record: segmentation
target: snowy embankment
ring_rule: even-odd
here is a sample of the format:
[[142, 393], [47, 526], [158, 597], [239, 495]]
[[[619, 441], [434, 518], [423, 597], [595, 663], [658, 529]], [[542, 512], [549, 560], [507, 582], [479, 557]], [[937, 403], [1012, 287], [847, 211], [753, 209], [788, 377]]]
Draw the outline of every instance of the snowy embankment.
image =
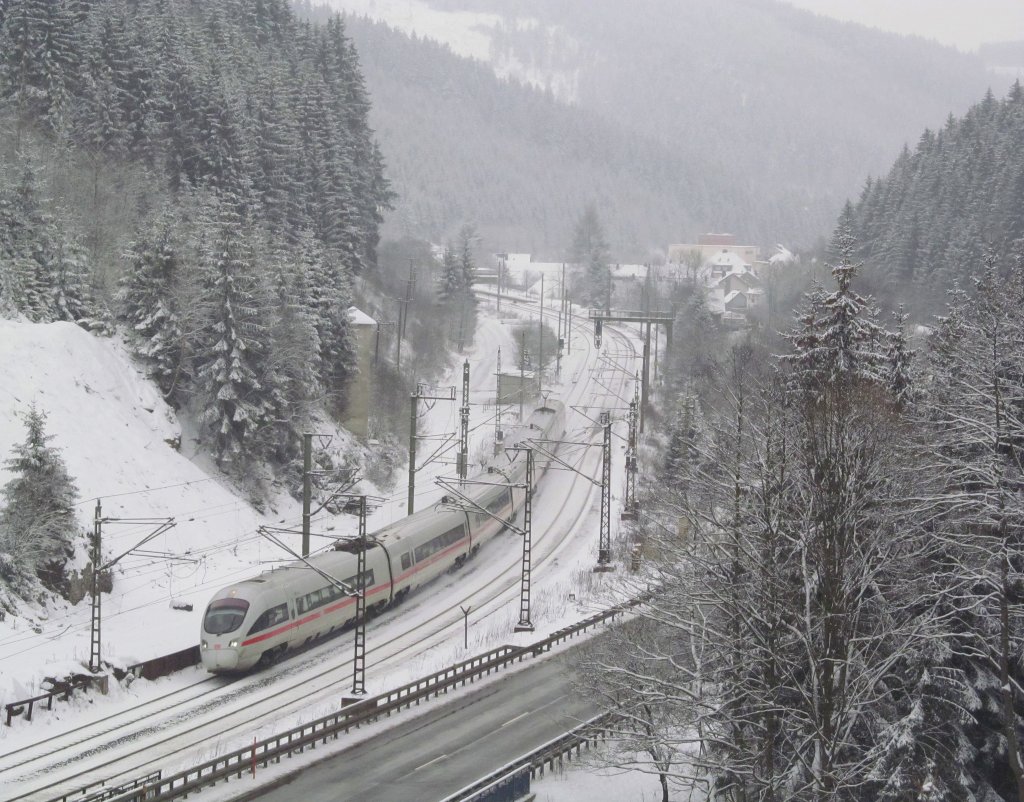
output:
[[[39, 324], [0, 319], [0, 463], [26, 435], [21, 417], [33, 402], [47, 415], [46, 428], [79, 489], [78, 517], [83, 533], [74, 568], [84, 567], [97, 498], [101, 500], [104, 519], [174, 519], [176, 526], [146, 545], [149, 556], [126, 555], [113, 570], [113, 591], [102, 595], [102, 660], [116, 666], [126, 666], [187, 648], [197, 643], [200, 617], [211, 594], [238, 578], [255, 575], [290, 558], [256, 533], [261, 524], [298, 530], [301, 522], [301, 504], [279, 491], [260, 511], [217, 470], [151, 382], [139, 370], [119, 340], [97, 337], [69, 323]], [[90, 650], [90, 607], [88, 595], [74, 607], [56, 597], [44, 607], [29, 605], [0, 623], [0, 704], [38, 694], [44, 678], [84, 671]], [[485, 396], [493, 378], [493, 360], [497, 347], [512, 348], [506, 329], [495, 319], [484, 319], [477, 334], [478, 347], [467, 354], [474, 366], [473, 389]], [[128, 551], [153, 530], [152, 524], [107, 523], [103, 527], [103, 558], [108, 561]], [[394, 493], [368, 518], [371, 532], [405, 515], [405, 488], [400, 476]], [[455, 472], [451, 466], [438, 463], [418, 472], [417, 507], [434, 502], [441, 492], [432, 477]], [[439, 403], [424, 414], [424, 431], [456, 431], [457, 404]], [[313, 517], [313, 533], [355, 534], [356, 517], [322, 512]], [[480, 440], [491, 427], [476, 428], [470, 455], [487, 446]], [[349, 442], [346, 431], [333, 429], [333, 445]], [[0, 464], [0, 487], [12, 477]], [[294, 549], [299, 549], [299, 536], [284, 536]], [[174, 609], [172, 604], [192, 604], [193, 611]], [[359, 490], [372, 494], [378, 490], [364, 483]], [[314, 538], [312, 548], [322, 548], [323, 538]], [[175, 555], [173, 561], [152, 553]]]
[[[47, 416], [46, 428], [79, 489], [78, 517], [84, 532], [91, 529], [96, 499], [101, 499], [104, 518], [174, 518], [177, 526], [147, 545], [147, 549], [187, 557], [187, 562], [128, 556], [114, 570], [114, 592], [103, 596], [102, 658], [119, 666], [191, 646], [196, 641], [196, 615], [170, 609], [172, 598], [201, 605], [213, 585], [223, 584], [223, 564], [243, 545], [257, 543], [256, 526], [267, 521], [222, 481], [185, 456], [195, 445], [181, 437], [181, 426], [154, 386], [137, 371], [119, 341], [96, 337], [69, 323], [37, 324], [0, 320], [0, 456], [26, 437], [21, 416], [32, 402]], [[19, 616], [0, 621], [0, 700], [11, 701], [26, 693], [37, 693], [42, 678], [82, 669], [89, 657], [89, 597], [73, 608], [57, 599], [44, 609], [26, 605]], [[108, 523], [103, 530], [105, 560], [129, 550], [151, 530], [151, 526]], [[256, 567], [251, 556], [236, 560], [238, 572], [249, 573]], [[75, 567], [83, 566], [87, 557], [84, 536]], [[0, 485], [11, 477], [0, 465]]]

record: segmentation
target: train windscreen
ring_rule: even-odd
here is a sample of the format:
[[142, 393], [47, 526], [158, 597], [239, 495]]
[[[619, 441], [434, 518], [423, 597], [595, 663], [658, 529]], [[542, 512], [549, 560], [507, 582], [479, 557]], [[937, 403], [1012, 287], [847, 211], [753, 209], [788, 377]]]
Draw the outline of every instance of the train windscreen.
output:
[[215, 635], [227, 634], [236, 630], [241, 626], [249, 606], [247, 601], [235, 598], [226, 598], [213, 601], [207, 609], [203, 625], [204, 629], [208, 634]]

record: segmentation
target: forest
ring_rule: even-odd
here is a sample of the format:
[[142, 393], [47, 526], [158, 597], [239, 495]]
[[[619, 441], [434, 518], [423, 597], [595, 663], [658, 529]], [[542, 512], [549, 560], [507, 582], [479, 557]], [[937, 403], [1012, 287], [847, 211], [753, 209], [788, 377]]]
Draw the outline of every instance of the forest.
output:
[[5, 132], [0, 159], [0, 309], [36, 321], [70, 320], [103, 333], [119, 326], [169, 402], [194, 414], [217, 464], [241, 474], [249, 463], [270, 457], [281, 461], [297, 447], [299, 428], [316, 404], [340, 413], [354, 363], [347, 316], [356, 277], [374, 271], [381, 215], [393, 198], [367, 118], [369, 102], [354, 47], [339, 18], [317, 28], [297, 21], [284, 0], [211, 3], [159, 0], [128, 2], [6, 0], [0, 7], [0, 98]]
[[[680, 295], [679, 349], [666, 374], [666, 397], [679, 399], [664, 420], [658, 462], [649, 465], [644, 511], [630, 537], [644, 567], [623, 582], [635, 595], [657, 587], [633, 623], [595, 645], [578, 662], [582, 690], [619, 714], [617, 763], [660, 775], [665, 788], [712, 789], [727, 800], [1016, 800], [1024, 798], [1020, 735], [1024, 728], [1024, 486], [1024, 255], [1020, 248], [1021, 207], [997, 178], [985, 189], [964, 177], [983, 162], [977, 142], [1000, 142], [1004, 158], [986, 168], [1016, 180], [1024, 98], [1016, 85], [1002, 102], [987, 96], [961, 119], [949, 121], [941, 147], [926, 133], [912, 174], [931, 174], [932, 182], [915, 187], [904, 155], [877, 192], [890, 200], [882, 215], [870, 201], [846, 207], [824, 255], [827, 270], [802, 290], [790, 324], [728, 333], [715, 324], [699, 291]], [[873, 298], [863, 290], [869, 272], [889, 269], [891, 286], [902, 287], [900, 263], [881, 254], [881, 244], [900, 240], [907, 209], [977, 238], [968, 253], [933, 229], [923, 239], [947, 275], [936, 273], [932, 307], [919, 303], [915, 320], [889, 297]], [[874, 221], [867, 241], [854, 234], [866, 218]]]
[[1001, 274], [1008, 272], [1024, 253], [1024, 165], [1020, 145], [1024, 138], [1024, 91], [1018, 81], [1002, 101], [990, 92], [962, 118], [949, 117], [939, 130], [924, 130], [915, 149], [905, 148], [887, 175], [866, 181], [858, 200], [845, 208], [841, 216], [857, 241], [856, 256], [865, 263], [864, 275], [876, 293], [924, 312], [942, 302], [943, 294], [956, 283], [967, 289], [988, 251], [993, 252]]

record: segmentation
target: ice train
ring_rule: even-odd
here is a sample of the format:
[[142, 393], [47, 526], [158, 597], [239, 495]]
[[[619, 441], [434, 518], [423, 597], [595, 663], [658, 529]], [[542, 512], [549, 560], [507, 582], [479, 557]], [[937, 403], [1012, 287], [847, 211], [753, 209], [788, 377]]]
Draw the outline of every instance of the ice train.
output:
[[[211, 599], [203, 617], [200, 636], [201, 659], [208, 672], [242, 672], [275, 662], [287, 652], [343, 627], [355, 617], [356, 601], [300, 560], [220, 589]], [[513, 521], [525, 498], [525, 487], [513, 488], [499, 484], [467, 485], [466, 494], [478, 505], [489, 511], [449, 509], [439, 504], [409, 516], [368, 536], [364, 582], [367, 610], [380, 609], [399, 602], [412, 591], [448, 571], [462, 566], [482, 545], [505, 529], [504, 521]], [[565, 413], [563, 404], [549, 400], [531, 414], [524, 425], [510, 435], [507, 445], [529, 438], [558, 439], [564, 433]], [[336, 543], [333, 549], [309, 557], [309, 562], [327, 575], [349, 586], [357, 586], [357, 544], [347, 541]], [[525, 483], [525, 457], [518, 451], [511, 462], [500, 456], [501, 472], [486, 476], [496, 482]], [[543, 471], [535, 471], [535, 483]]]

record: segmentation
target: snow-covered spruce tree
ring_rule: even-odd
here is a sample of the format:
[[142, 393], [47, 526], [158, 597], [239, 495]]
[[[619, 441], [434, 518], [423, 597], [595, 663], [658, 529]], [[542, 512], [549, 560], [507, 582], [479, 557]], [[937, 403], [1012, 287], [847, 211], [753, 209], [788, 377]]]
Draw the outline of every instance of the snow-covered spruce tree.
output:
[[0, 552], [4, 555], [0, 564], [9, 575], [2, 576], [9, 581], [34, 575], [49, 589], [60, 592], [64, 591], [66, 561], [73, 555], [73, 542], [80, 533], [73, 508], [77, 501], [77, 489], [57, 449], [48, 444], [54, 438], [45, 431], [46, 415], [33, 404], [24, 416], [27, 435], [24, 442], [15, 446], [4, 466], [14, 475], [2, 489], [3, 508], [0, 512]]
[[444, 249], [441, 261], [441, 272], [438, 289], [438, 299], [444, 305], [454, 305], [463, 294], [466, 288], [464, 281], [464, 274], [455, 250], [449, 242]]
[[957, 290], [952, 293], [949, 314], [941, 320], [933, 339], [929, 365], [932, 378], [922, 403], [936, 485], [931, 502], [942, 513], [935, 518], [937, 552], [930, 565], [932, 615], [942, 619], [951, 653], [939, 668], [948, 674], [959, 691], [959, 708], [969, 713], [967, 721], [957, 720], [976, 751], [961, 763], [977, 798], [1024, 799], [1024, 773], [1020, 733], [1024, 730], [1021, 656], [1024, 652], [1024, 500], [1019, 491], [1024, 459], [1024, 317], [1019, 302], [1024, 286], [1024, 276], [1019, 272], [1006, 281], [999, 277], [994, 256], [989, 256], [971, 297]]
[[132, 342], [135, 354], [146, 362], [150, 374], [160, 387], [166, 400], [176, 404], [184, 399], [184, 389], [181, 380], [189, 375], [184, 362], [191, 351], [179, 307], [182, 272], [186, 269], [182, 262], [180, 243], [176, 239], [173, 221], [169, 213], [163, 213], [138, 232], [124, 255], [125, 267], [118, 294], [119, 315], [133, 331]]
[[324, 400], [320, 378], [322, 362], [320, 343], [316, 325], [316, 312], [313, 289], [302, 265], [293, 263], [289, 253], [274, 250], [268, 240], [261, 246], [269, 257], [266, 266], [270, 276], [265, 285], [268, 296], [261, 306], [266, 310], [270, 339], [270, 344], [264, 363], [264, 374], [272, 378], [274, 389], [272, 401], [275, 410], [275, 426], [266, 426], [259, 436], [261, 452], [271, 455], [280, 465], [298, 457], [303, 427], [311, 418], [313, 404]]
[[0, 61], [6, 80], [0, 83], [0, 98], [14, 106], [18, 119], [17, 134], [20, 138], [24, 126], [40, 123], [52, 131], [60, 129], [69, 98], [69, 87], [73, 74], [73, 20], [64, 3], [50, 0], [22, 0], [5, 11], [0, 36]]
[[916, 395], [912, 370], [912, 364], [916, 351], [910, 348], [907, 341], [906, 328], [908, 317], [901, 303], [893, 315], [895, 327], [889, 339], [885, 361], [885, 366], [888, 389], [900, 410], [905, 410], [914, 402]]
[[605, 237], [604, 230], [595, 205], [589, 203], [575, 225], [570, 253], [573, 261], [584, 268], [583, 289], [581, 299], [582, 303], [595, 307], [605, 307], [610, 303], [611, 279], [609, 261], [609, 247]]
[[18, 159], [16, 176], [11, 176], [12, 189], [0, 189], [0, 304], [36, 322], [66, 321], [84, 322], [95, 313], [96, 306], [88, 284], [88, 262], [81, 248], [47, 211], [40, 193], [40, 179], [33, 158], [23, 154]]
[[828, 294], [815, 286], [805, 297], [797, 328], [787, 337], [795, 352], [782, 360], [793, 367], [793, 387], [799, 393], [813, 398], [828, 389], [850, 381], [879, 383], [885, 376], [888, 333], [877, 323], [876, 313], [869, 300], [856, 293], [851, 286], [859, 266], [852, 262], [854, 246], [853, 239], [847, 228], [840, 227], [830, 247], [841, 256], [830, 269], [837, 288]]
[[476, 265], [473, 253], [478, 237], [473, 226], [466, 225], [460, 230], [458, 244], [458, 261], [462, 276], [461, 280], [468, 296], [475, 301], [475, 297], [470, 292], [472, 286], [476, 280]]
[[324, 395], [324, 406], [337, 416], [345, 409], [348, 383], [357, 370], [354, 338], [349, 313], [352, 302], [351, 280], [343, 265], [323, 247], [312, 232], [304, 232], [299, 238], [300, 260], [304, 270], [304, 285], [311, 305], [319, 350], [319, 388]]
[[258, 278], [250, 231], [234, 208], [230, 199], [221, 199], [216, 205], [216, 217], [210, 228], [210, 248], [207, 258], [210, 305], [208, 360], [199, 367], [197, 374], [197, 395], [201, 410], [198, 417], [211, 437], [211, 449], [220, 467], [242, 474], [250, 461], [257, 456], [250, 449], [253, 434], [275, 418], [276, 392], [272, 377], [263, 376], [261, 361], [266, 352], [268, 335], [265, 322], [258, 307]]
[[792, 412], [791, 499], [787, 507], [799, 569], [800, 602], [789, 629], [798, 644], [782, 684], [797, 692], [790, 713], [794, 752], [790, 755], [789, 798], [824, 800], [860, 798], [868, 779], [868, 754], [893, 712], [887, 708], [886, 690], [900, 681], [900, 664], [925, 634], [907, 595], [906, 570], [920, 549], [920, 536], [905, 499], [914, 495], [913, 471], [907, 469], [906, 428], [886, 384], [885, 353], [888, 335], [875, 321], [869, 303], [853, 291], [852, 239], [842, 230], [835, 245], [841, 260], [831, 268], [838, 288], [830, 294], [815, 290], [807, 299], [796, 330], [788, 337], [795, 351], [781, 360], [790, 369], [789, 394]]

